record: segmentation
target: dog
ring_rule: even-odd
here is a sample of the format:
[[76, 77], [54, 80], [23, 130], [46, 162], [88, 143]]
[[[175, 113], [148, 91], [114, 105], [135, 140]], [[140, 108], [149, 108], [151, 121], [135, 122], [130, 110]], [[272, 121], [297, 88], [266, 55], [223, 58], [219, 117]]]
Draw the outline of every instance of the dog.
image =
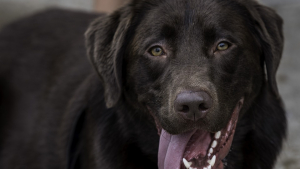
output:
[[276, 160], [286, 134], [286, 120], [284, 108], [276, 83], [276, 74], [282, 54], [283, 47], [282, 20], [273, 10], [253, 0], [135, 0], [111, 14], [96, 14], [52, 9], [23, 19], [2, 29], [0, 36], [0, 146], [0, 168], [57, 169], [121, 169], [154, 169], [272, 169]]

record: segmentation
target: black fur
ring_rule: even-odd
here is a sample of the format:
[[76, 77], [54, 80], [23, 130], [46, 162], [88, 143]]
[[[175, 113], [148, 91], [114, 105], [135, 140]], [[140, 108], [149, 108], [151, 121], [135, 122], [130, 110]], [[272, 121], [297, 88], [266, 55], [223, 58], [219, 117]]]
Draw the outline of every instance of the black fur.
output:
[[[286, 120], [282, 102], [277, 88], [275, 76], [283, 50], [282, 19], [271, 9], [251, 0], [215, 0], [211, 1], [197, 0], [137, 0], [109, 15], [84, 13], [60, 10], [49, 10], [14, 23], [2, 29], [0, 38], [0, 168], [42, 168], [53, 169], [63, 168], [140, 169], [157, 168], [157, 158], [159, 139], [158, 133], [162, 128], [175, 135], [194, 128], [201, 128], [213, 132], [221, 129], [227, 124], [233, 108], [241, 97], [245, 98], [230, 153], [223, 161], [226, 169], [272, 169], [286, 133]], [[182, 90], [205, 90], [211, 94], [214, 100], [214, 107], [204, 120], [194, 122], [192, 126], [170, 109], [176, 95]], [[166, 52], [166, 58], [151, 56], [148, 52], [152, 44], [162, 46]], [[226, 52], [214, 51], [219, 39], [230, 41], [232, 45]], [[83, 35], [85, 31], [87, 52], [87, 58]]]

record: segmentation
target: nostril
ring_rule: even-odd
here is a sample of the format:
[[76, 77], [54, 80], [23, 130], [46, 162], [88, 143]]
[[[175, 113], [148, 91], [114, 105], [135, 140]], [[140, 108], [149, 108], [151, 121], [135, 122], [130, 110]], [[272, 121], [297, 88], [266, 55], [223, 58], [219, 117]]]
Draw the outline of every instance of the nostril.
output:
[[182, 107], [180, 111], [186, 113], [190, 112], [189, 111], [189, 107], [186, 105], [182, 105]]
[[206, 111], [210, 108], [204, 103], [203, 103], [199, 104], [198, 110], [199, 109], [201, 111]]

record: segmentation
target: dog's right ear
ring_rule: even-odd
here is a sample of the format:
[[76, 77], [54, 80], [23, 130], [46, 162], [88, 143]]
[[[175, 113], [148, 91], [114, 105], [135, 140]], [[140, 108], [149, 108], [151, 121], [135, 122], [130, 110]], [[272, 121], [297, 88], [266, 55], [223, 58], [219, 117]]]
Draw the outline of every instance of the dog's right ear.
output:
[[130, 25], [131, 19], [131, 13], [130, 6], [126, 6], [108, 16], [100, 17], [90, 24], [88, 29], [85, 34], [86, 40], [86, 44], [89, 58], [92, 64], [100, 76], [104, 86], [105, 92], [105, 99], [107, 108], [111, 108], [117, 103], [121, 96], [122, 90], [122, 61], [126, 43], [124, 43], [127, 32]]

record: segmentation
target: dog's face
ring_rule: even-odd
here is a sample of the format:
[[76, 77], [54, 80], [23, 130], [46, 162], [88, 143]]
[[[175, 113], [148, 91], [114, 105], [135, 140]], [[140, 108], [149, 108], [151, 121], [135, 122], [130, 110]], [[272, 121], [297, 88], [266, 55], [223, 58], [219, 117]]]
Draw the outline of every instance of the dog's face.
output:
[[162, 128], [173, 134], [177, 134], [197, 128], [205, 129], [211, 132], [217, 132], [226, 126], [237, 104], [245, 97], [258, 92], [261, 84], [256, 82], [262, 82], [263, 74], [261, 63], [259, 46], [251, 31], [255, 29], [249, 24], [249, 19], [241, 17], [240, 9], [230, 5], [231, 2], [181, 1], [167, 1], [161, 3], [147, 15], [143, 19], [136, 29], [126, 57], [126, 86], [137, 94], [138, 99], [149, 107], [158, 118]]
[[[222, 169], [224, 164], [220, 161], [225, 158], [229, 151], [238, 119], [248, 108], [261, 89], [264, 79], [264, 66], [266, 62], [269, 84], [275, 94], [277, 94], [276, 84], [274, 80], [280, 57], [273, 52], [282, 52], [282, 38], [279, 31], [281, 22], [277, 15], [271, 11], [267, 11], [269, 15], [275, 16], [270, 26], [275, 26], [270, 31], [265, 25], [267, 21], [260, 12], [264, 9], [255, 2], [249, 1], [242, 2], [231, 0], [226, 1], [173, 0], [136, 2], [131, 6], [123, 9], [108, 17], [94, 23], [87, 34], [88, 40], [89, 54], [105, 84], [107, 105], [111, 108], [123, 94], [131, 104], [145, 106], [158, 125], [158, 130], [162, 130], [160, 143], [159, 158], [159, 168], [180, 168], [189, 167], [201, 169], [207, 168]], [[274, 50], [267, 43], [274, 43]], [[255, 6], [261, 8], [256, 10]], [[174, 148], [170, 150], [170, 145]]]

